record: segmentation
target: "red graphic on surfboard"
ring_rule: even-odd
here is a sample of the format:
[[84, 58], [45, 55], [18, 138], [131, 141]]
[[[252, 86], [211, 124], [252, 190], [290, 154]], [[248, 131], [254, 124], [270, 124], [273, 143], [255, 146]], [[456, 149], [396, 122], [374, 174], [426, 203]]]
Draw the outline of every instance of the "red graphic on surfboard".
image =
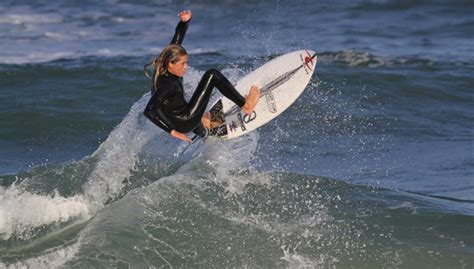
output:
[[313, 59], [309, 52], [307, 51], [306, 50], [307, 55], [309, 55], [304, 58], [304, 63], [306, 66], [307, 67], [312, 71], [314, 69], [312, 69], [314, 62], [313, 64]]

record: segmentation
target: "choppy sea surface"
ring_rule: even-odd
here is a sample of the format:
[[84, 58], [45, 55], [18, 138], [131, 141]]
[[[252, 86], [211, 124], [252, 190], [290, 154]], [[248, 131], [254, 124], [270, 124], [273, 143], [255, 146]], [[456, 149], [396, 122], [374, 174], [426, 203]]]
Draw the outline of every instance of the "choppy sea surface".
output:
[[[0, 268], [474, 268], [474, 51], [472, 1], [308, 1], [110, 1], [5, 1], [0, 6]], [[185, 144], [171, 138], [141, 114], [148, 100], [150, 82], [143, 74], [143, 65], [156, 56], [171, 39], [181, 9], [192, 9], [193, 17], [184, 44], [190, 54], [189, 69], [184, 79], [186, 94], [189, 98], [203, 73], [210, 68], [220, 69], [233, 83], [272, 58], [301, 48], [318, 52], [318, 67], [303, 95], [277, 119], [246, 136], [225, 142], [211, 139], [191, 146], [184, 154]]]

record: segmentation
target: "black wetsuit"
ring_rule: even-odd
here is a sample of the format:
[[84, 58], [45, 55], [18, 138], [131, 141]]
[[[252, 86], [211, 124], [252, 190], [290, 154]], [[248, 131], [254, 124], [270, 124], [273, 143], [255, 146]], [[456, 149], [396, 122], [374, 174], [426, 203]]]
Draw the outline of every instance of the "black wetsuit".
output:
[[[202, 136], [204, 129], [201, 123], [201, 119], [209, 102], [213, 88], [215, 87], [225, 96], [241, 107], [245, 104], [245, 99], [237, 91], [229, 81], [217, 70], [211, 69], [204, 74], [188, 104], [184, 97], [183, 79], [167, 72], [159, 77], [155, 86], [156, 90], [149, 101], [144, 111], [144, 115], [159, 127], [169, 133], [174, 129], [182, 133], [193, 132]], [[175, 34], [170, 44], [177, 44], [181, 45], [187, 30], [189, 22], [184, 22], [180, 21], [176, 28]]]

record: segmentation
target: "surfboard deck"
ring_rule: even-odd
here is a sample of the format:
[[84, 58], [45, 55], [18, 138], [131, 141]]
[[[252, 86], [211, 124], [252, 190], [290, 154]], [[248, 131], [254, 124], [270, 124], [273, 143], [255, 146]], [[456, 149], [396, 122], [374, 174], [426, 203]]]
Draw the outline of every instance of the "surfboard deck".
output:
[[305, 89], [311, 78], [316, 67], [317, 57], [313, 51], [309, 50], [298, 50], [275, 58], [261, 66], [238, 81], [236, 88], [242, 96], [246, 96], [252, 85], [257, 85], [260, 89], [260, 99], [253, 113], [247, 115], [229, 99], [222, 97], [212, 105], [210, 110], [212, 127], [209, 131], [209, 136], [213, 136], [225, 140], [235, 138], [245, 134], [267, 123], [279, 115], [295, 102]]

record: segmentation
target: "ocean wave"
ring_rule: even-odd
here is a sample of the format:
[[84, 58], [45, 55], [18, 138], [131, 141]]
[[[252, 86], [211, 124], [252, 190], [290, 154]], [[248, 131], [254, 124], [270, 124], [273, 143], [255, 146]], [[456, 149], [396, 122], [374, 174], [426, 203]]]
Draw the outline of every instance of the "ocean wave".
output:
[[[41, 51], [21, 53], [10, 53], [1, 55], [0, 65], [14, 65], [37, 64], [45, 64], [57, 61], [66, 60], [77, 60], [91, 58], [102, 58], [105, 60], [109, 59], [134, 58], [142, 58], [147, 56], [150, 58], [157, 57], [163, 48], [153, 48], [147, 49], [137, 48], [136, 50], [132, 51], [125, 49], [100, 48], [100, 49], [86, 51], [82, 50], [76, 51]], [[188, 50], [189, 55], [215, 55], [219, 56], [223, 54], [219, 50], [212, 48], [196, 48]], [[44, 34], [49, 38], [62, 40], [66, 36], [56, 33], [47, 33]]]
[[343, 50], [345, 51], [329, 52], [324, 52], [318, 53], [318, 61], [334, 63], [350, 66], [348, 67], [368, 67], [372, 68], [387, 67], [400, 67], [419, 66], [424, 68], [435, 69], [443, 67], [443, 68], [454, 67], [458, 67], [462, 66], [468, 68], [474, 68], [474, 63], [467, 61], [461, 61], [455, 60], [451, 61], [445, 60], [437, 60], [425, 58], [417, 56], [405, 57], [391, 57], [379, 56], [375, 54], [367, 52], [355, 50]]
[[[133, 183], [128, 181], [140, 167], [140, 159], [143, 154], [150, 154], [144, 147], [153, 148], [158, 145], [149, 145], [152, 138], [157, 135], [165, 137], [165, 133], [157, 133], [158, 129], [151, 123], [144, 120], [142, 112], [149, 97], [148, 92], [132, 106], [129, 112], [108, 136], [106, 140], [90, 155], [77, 162], [72, 162], [61, 165], [46, 165], [37, 167], [31, 171], [8, 176], [1, 180], [2, 186], [0, 197], [2, 203], [0, 209], [0, 233], [6, 241], [13, 236], [19, 240], [27, 241], [35, 237], [34, 231], [46, 225], [68, 222], [72, 219], [92, 216], [106, 205], [123, 196]], [[161, 152], [161, 162], [169, 156], [174, 159], [172, 148], [176, 146], [177, 142], [173, 143], [168, 143], [171, 150], [165, 149], [161, 144], [157, 152], [153, 152], [149, 157], [152, 158]], [[31, 208], [35, 213], [25, 215], [22, 208]], [[201, 73], [195, 71], [195, 79], [197, 80]], [[78, 186], [73, 186], [63, 183], [78, 184]]]
[[90, 211], [84, 198], [82, 195], [66, 198], [62, 197], [58, 194], [50, 196], [48, 195], [41, 195], [30, 193], [12, 184], [8, 189], [0, 189], [0, 234], [3, 240], [8, 240], [13, 236], [16, 240], [29, 241], [37, 237], [36, 233], [44, 234], [44, 231], [40, 232], [37, 228], [46, 228], [53, 229], [49, 226], [56, 224], [58, 227], [63, 223], [69, 222], [72, 220], [88, 219], [90, 216]]
[[[416, 55], [403, 57], [380, 56], [370, 52], [349, 49], [341, 51], [327, 51], [317, 52], [318, 57], [318, 61], [323, 62], [334, 63], [351, 67], [367, 67], [376, 69], [382, 67], [402, 67], [417, 66], [428, 69], [434, 70], [452, 68], [474, 69], [474, 63], [470, 61], [464, 60], [435, 59]], [[86, 51], [82, 50], [78, 51], [59, 51], [51, 52], [47, 51], [27, 52], [28, 53], [2, 55], [0, 62], [0, 66], [53, 63], [57, 61], [68, 60], [77, 60], [94, 58], [101, 59], [105, 61], [127, 58], [140, 59], [147, 58], [151, 59], [157, 57], [163, 48], [161, 47], [154, 47], [148, 49], [138, 48], [132, 51], [125, 49], [120, 49], [104, 48]], [[251, 56], [247, 55], [228, 55], [224, 53], [219, 48], [189, 48], [188, 53], [193, 56], [213, 56], [222, 58], [231, 57], [239, 64], [239, 63], [268, 61], [282, 55], [278, 54], [255, 55]], [[60, 39], [64, 37], [60, 34], [54, 33], [44, 33], [49, 37], [55, 39]]]
[[431, 1], [419, 0], [406, 1], [404, 0], [400, 1], [394, 0], [368, 0], [364, 1], [358, 1], [353, 4], [349, 7], [356, 10], [373, 11], [382, 11], [384, 12], [396, 10], [402, 10], [418, 8], [423, 7], [446, 7], [448, 8], [453, 6], [464, 7], [472, 5], [472, 1], [466, 0], [457, 0], [453, 1], [448, 4], [444, 1], [440, 0]]
[[[453, 214], [468, 225], [471, 219], [454, 211], [446, 211], [438, 199], [416, 196], [398, 191], [350, 184], [338, 180], [300, 173], [256, 171], [251, 164], [260, 138], [256, 132], [248, 137], [225, 142], [212, 140], [167, 175], [156, 174], [153, 162], [141, 167], [134, 167], [137, 162], [134, 156], [143, 147], [139, 145], [113, 148], [108, 142], [94, 153], [98, 166], [90, 175], [97, 174], [87, 184], [98, 188], [84, 188], [84, 193], [95, 194], [81, 196], [81, 206], [87, 211], [75, 210], [76, 205], [67, 203], [75, 201], [77, 197], [64, 198], [30, 194], [20, 191], [15, 199], [6, 199], [24, 208], [34, 208], [41, 204], [33, 201], [43, 200], [52, 205], [43, 207], [50, 214], [44, 216], [46, 222], [30, 214], [27, 221], [17, 221], [16, 225], [4, 225], [0, 227], [26, 227], [28, 223], [36, 226], [63, 220], [67, 216], [77, 216], [85, 212], [95, 217], [73, 237], [77, 244], [63, 250], [43, 249], [38, 257], [8, 261], [10, 265], [36, 264], [39, 260], [51, 265], [53, 261], [72, 266], [84, 266], [93, 256], [97, 267], [122, 264], [185, 265], [203, 264], [228, 266], [246, 263], [250, 266], [272, 264], [278, 267], [296, 267], [302, 265], [343, 265], [349, 263], [349, 257], [357, 257], [373, 265], [390, 264], [409, 257], [410, 253], [387, 242], [406, 242], [401, 233], [408, 223], [428, 223], [433, 229], [422, 233], [435, 234], [450, 221], [449, 216]], [[149, 179], [147, 185], [130, 190], [125, 194], [117, 196], [127, 178]], [[444, 250], [463, 241], [452, 229], [441, 234], [456, 239], [448, 243], [440, 240], [436, 249], [444, 259]], [[109, 139], [117, 144], [128, 139], [123, 131], [132, 126], [124, 124]], [[433, 258], [429, 253], [432, 249], [420, 247], [421, 259], [428, 260]], [[388, 252], [398, 252], [396, 259], [390, 255], [378, 256]], [[7, 191], [13, 193], [17, 189], [11, 186]], [[36, 210], [39, 216], [44, 215], [44, 210]], [[255, 245], [245, 244], [252, 238]], [[384, 225], [389, 220], [396, 220], [390, 225]], [[124, 156], [131, 152], [131, 161]], [[68, 214], [60, 213], [63, 206]], [[111, 244], [119, 240], [125, 244]], [[462, 251], [454, 255], [462, 258]], [[214, 256], [207, 255], [210, 249]], [[111, 168], [103, 170], [100, 166]], [[20, 212], [12, 207], [13, 212]]]
[[[82, 265], [100, 252], [100, 257], [96, 262], [102, 266], [121, 264], [164, 266], [187, 266], [202, 265], [222, 267], [246, 264], [249, 268], [263, 265], [286, 268], [302, 266], [344, 266], [355, 263], [377, 266], [397, 264], [411, 259], [413, 248], [406, 249], [399, 244], [413, 244], [419, 261], [431, 264], [447, 259], [455, 264], [462, 264], [459, 259], [465, 260], [468, 254], [461, 249], [464, 245], [462, 233], [445, 228], [454, 219], [460, 219], [464, 230], [473, 221], [471, 217], [441, 210], [437, 203], [405, 193], [377, 188], [348, 184], [337, 180], [296, 173], [254, 172], [241, 162], [241, 168], [229, 170], [219, 164], [205, 162], [209, 155], [204, 153], [172, 174], [144, 188], [137, 189], [98, 213], [93, 222], [82, 235], [89, 244], [85, 244], [70, 265]], [[226, 187], [235, 183], [241, 184], [237, 191]], [[420, 241], [431, 241], [435, 246], [419, 245]], [[414, 230], [407, 239], [407, 225]], [[460, 247], [459, 251], [447, 253], [453, 247]], [[111, 245], [121, 239], [125, 244]], [[454, 240], [443, 240], [446, 236]]]
[[24, 25], [27, 24], [33, 25], [38, 24], [55, 24], [62, 23], [64, 19], [60, 15], [55, 13], [35, 14], [25, 12], [21, 13], [16, 13], [4, 14], [0, 15], [0, 23], [3, 24]]
[[62, 246], [51, 249], [46, 251], [35, 257], [28, 258], [20, 261], [14, 261], [10, 262], [5, 259], [1, 259], [0, 264], [0, 268], [35, 268], [42, 269], [61, 268], [78, 253], [79, 249], [79, 243], [75, 243], [68, 246]]

